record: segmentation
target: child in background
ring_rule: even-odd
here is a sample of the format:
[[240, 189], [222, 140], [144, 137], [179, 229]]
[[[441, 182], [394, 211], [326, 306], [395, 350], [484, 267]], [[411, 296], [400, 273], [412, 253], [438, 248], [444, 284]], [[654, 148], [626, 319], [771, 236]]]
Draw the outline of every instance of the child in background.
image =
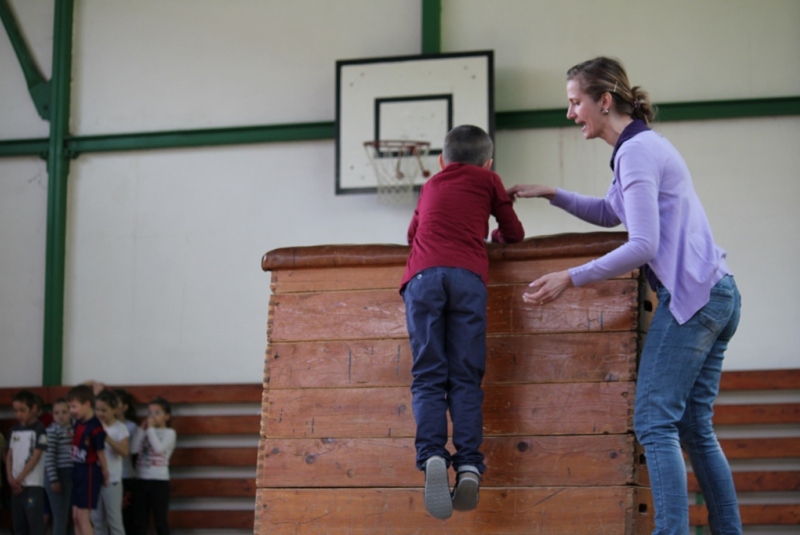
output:
[[[34, 401], [33, 411], [36, 417], [46, 429], [53, 421], [52, 413], [46, 410], [45, 404], [43, 398], [37, 394], [33, 393]], [[50, 526], [51, 514], [51, 508], [47, 491], [50, 487], [50, 483], [46, 468], [45, 468], [43, 489], [45, 489], [45, 493], [43, 506], [44, 522], [46, 528]]]
[[104, 428], [107, 446], [105, 450], [109, 476], [107, 484], [101, 490], [97, 507], [91, 511], [90, 515], [96, 535], [105, 535], [109, 533], [116, 535], [125, 535], [122, 517], [122, 500], [123, 496], [122, 477], [122, 471], [123, 459], [129, 456], [129, 432], [125, 424], [116, 419], [116, 411], [119, 405], [119, 399], [113, 391], [103, 390], [96, 396], [95, 405], [95, 411]]
[[133, 439], [132, 452], [137, 455], [136, 466], [138, 477], [136, 492], [134, 496], [134, 511], [137, 535], [145, 535], [151, 511], [153, 515], [155, 527], [158, 535], [169, 535], [167, 516], [169, 505], [169, 460], [176, 444], [176, 432], [169, 427], [171, 418], [171, 406], [167, 400], [157, 397], [148, 404], [148, 416], [141, 426], [142, 431]]
[[[122, 458], [122, 473], [123, 495], [122, 509], [123, 523], [126, 533], [130, 535], [135, 534], [135, 521], [132, 504], [136, 481], [136, 474], [132, 459], [133, 450], [129, 448], [130, 454]], [[129, 443], [132, 444], [137, 433], [141, 432], [137, 423], [137, 417], [132, 397], [130, 393], [123, 389], [117, 389], [113, 391], [118, 397], [120, 402], [116, 411], [116, 416], [118, 420], [124, 423], [129, 432]]]
[[0, 431], [0, 477], [0, 500], [0, 510], [7, 509], [9, 504], [6, 501], [6, 497], [3, 491], [3, 481], [5, 481], [7, 476], [6, 471], [5, 459], [6, 453], [7, 443], [4, 436]]
[[[487, 290], [489, 263], [485, 242], [489, 232], [489, 217], [494, 216], [499, 226], [491, 235], [492, 242], [515, 243], [524, 239], [524, 230], [515, 213], [500, 177], [491, 171], [493, 144], [490, 136], [478, 126], [462, 125], [453, 129], [446, 135], [439, 159], [441, 171], [422, 185], [418, 204], [408, 230], [408, 240], [411, 248], [400, 290], [406, 306], [407, 325], [412, 353], [412, 407], [417, 427], [415, 440], [417, 468], [425, 471], [425, 505], [430, 515], [440, 519], [450, 518], [453, 510], [471, 510], [477, 507], [480, 478], [485, 469], [481, 452], [483, 419], [482, 406], [484, 395], [481, 386], [486, 360]], [[448, 427], [447, 411], [452, 419], [454, 454], [447, 452]], [[456, 485], [451, 498], [447, 468], [452, 464], [457, 474]]]
[[15, 394], [12, 401], [14, 413], [19, 423], [11, 428], [10, 446], [6, 459], [8, 470], [7, 478], [12, 492], [12, 516], [15, 535], [45, 535], [44, 513], [44, 469], [43, 454], [47, 447], [47, 437], [45, 428], [39, 421], [35, 409], [36, 399], [30, 391], [22, 390]]
[[93, 407], [94, 395], [91, 387], [86, 385], [72, 387], [66, 396], [71, 414], [75, 420], [72, 449], [73, 471], [73, 489], [72, 500], [75, 535], [94, 535], [89, 512], [97, 506], [102, 485], [108, 481], [108, 472], [105, 454], [105, 432], [99, 419], [95, 416]]
[[53, 422], [47, 428], [48, 448], [44, 454], [47, 479], [50, 484], [45, 488], [50, 504], [53, 521], [52, 531], [54, 535], [66, 535], [72, 500], [72, 462], [71, 453], [73, 434], [68, 404], [65, 398], [59, 398], [53, 404], [52, 412]]

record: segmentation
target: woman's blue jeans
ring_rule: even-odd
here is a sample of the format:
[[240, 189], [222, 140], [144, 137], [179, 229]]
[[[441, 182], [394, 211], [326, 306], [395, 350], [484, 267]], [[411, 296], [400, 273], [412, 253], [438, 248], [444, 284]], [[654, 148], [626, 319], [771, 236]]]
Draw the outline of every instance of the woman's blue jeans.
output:
[[683, 325], [678, 324], [669, 310], [670, 295], [662, 285], [657, 291], [659, 301], [643, 348], [637, 383], [634, 416], [634, 429], [639, 442], [644, 445], [655, 510], [655, 535], [689, 535], [687, 478], [680, 444], [686, 449], [709, 512], [709, 524], [713, 535], [740, 535], [742, 530], [735, 490], [729, 465], [720, 447], [712, 426], [713, 405], [718, 393], [724, 353], [738, 325], [740, 314], [740, 296], [732, 276], [726, 276], [712, 289], [709, 302]]
[[[435, 267], [424, 270], [413, 277], [403, 289], [408, 329], [413, 358], [412, 371], [412, 406], [417, 426], [415, 441], [418, 468], [423, 469], [425, 461], [433, 455], [441, 456], [456, 469], [464, 465], [474, 465], [482, 474], [485, 470], [484, 457], [479, 449], [482, 442], [482, 405], [484, 397], [481, 384], [485, 370], [486, 340], [487, 288], [480, 276], [466, 269], [443, 267]], [[453, 426], [453, 442], [456, 452], [451, 456], [446, 448], [448, 433], [447, 417], [448, 409]]]

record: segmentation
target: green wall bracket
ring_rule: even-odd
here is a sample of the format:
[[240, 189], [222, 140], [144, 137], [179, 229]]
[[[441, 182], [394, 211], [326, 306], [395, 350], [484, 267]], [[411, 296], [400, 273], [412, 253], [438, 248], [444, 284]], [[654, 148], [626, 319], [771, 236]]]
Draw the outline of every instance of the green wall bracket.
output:
[[441, 53], [441, 0], [422, 0], [422, 35], [421, 54], [437, 54]]
[[35, 61], [28, 45], [24, 38], [14, 15], [6, 0], [0, 0], [0, 17], [16, 54], [25, 77], [28, 90], [40, 117], [45, 120], [49, 120], [50, 116], [51, 92], [50, 84], [44, 77]]

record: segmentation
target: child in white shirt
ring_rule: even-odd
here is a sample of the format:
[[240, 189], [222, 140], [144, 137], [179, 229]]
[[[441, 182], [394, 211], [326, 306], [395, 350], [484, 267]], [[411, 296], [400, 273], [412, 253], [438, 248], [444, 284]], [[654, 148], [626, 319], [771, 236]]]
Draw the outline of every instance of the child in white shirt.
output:
[[15, 534], [45, 535], [44, 515], [44, 469], [43, 454], [47, 447], [47, 439], [45, 427], [40, 423], [34, 409], [36, 401], [32, 393], [24, 389], [15, 394], [12, 401], [14, 411], [18, 424], [12, 427], [9, 442], [9, 449], [6, 456], [8, 482], [12, 492], [12, 516]]
[[171, 418], [171, 406], [167, 400], [159, 397], [150, 402], [148, 406], [148, 417], [141, 426], [142, 432], [137, 434], [132, 445], [132, 452], [137, 455], [136, 466], [138, 476], [137, 487], [134, 496], [134, 513], [137, 526], [137, 533], [145, 533], [151, 512], [152, 512], [156, 529], [158, 535], [169, 535], [167, 516], [169, 505], [169, 461], [176, 444], [176, 432], [169, 426]]
[[123, 496], [122, 475], [123, 458], [129, 456], [129, 432], [125, 424], [116, 419], [116, 410], [119, 404], [119, 400], [115, 392], [104, 390], [96, 396], [95, 405], [95, 413], [103, 425], [106, 435], [106, 458], [109, 476], [107, 485], [101, 489], [98, 505], [90, 513], [95, 535], [125, 535], [122, 517], [122, 500]]

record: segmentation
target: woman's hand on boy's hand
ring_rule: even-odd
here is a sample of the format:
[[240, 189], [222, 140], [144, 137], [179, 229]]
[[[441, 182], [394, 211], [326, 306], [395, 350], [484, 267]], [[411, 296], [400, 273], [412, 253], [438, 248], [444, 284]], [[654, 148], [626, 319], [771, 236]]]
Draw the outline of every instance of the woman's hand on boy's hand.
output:
[[525, 185], [519, 184], [507, 189], [507, 194], [512, 201], [519, 197], [524, 198], [530, 198], [541, 197], [552, 201], [556, 194], [556, 189], [551, 187], [540, 185]]

